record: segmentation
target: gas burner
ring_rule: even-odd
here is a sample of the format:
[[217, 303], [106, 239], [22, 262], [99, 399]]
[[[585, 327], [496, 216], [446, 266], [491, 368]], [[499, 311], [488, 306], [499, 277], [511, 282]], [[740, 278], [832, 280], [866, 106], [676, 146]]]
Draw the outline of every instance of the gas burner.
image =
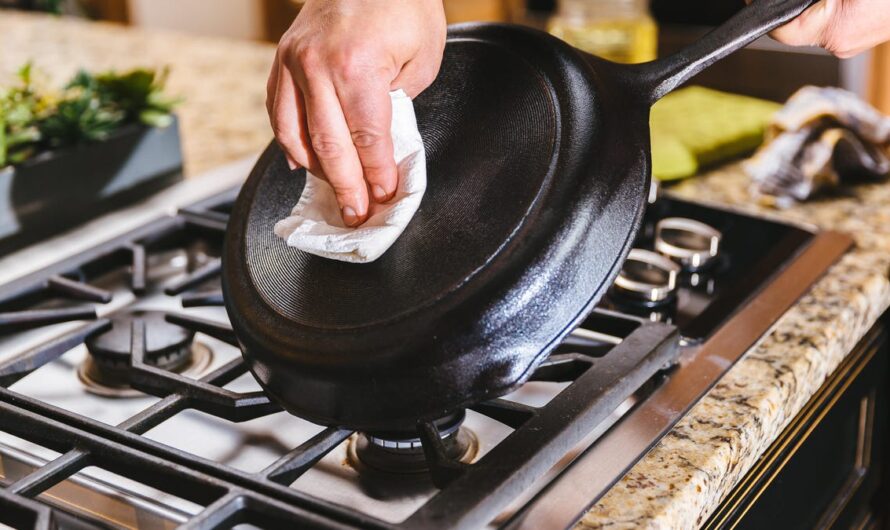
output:
[[[347, 450], [349, 461], [355, 469], [393, 474], [414, 474], [423, 473], [429, 470], [421, 440], [416, 433], [395, 432], [383, 433], [357, 433], [350, 438]], [[473, 432], [461, 426], [466, 414], [462, 412], [435, 422], [447, 456], [452, 460], [468, 463], [475, 459], [479, 446], [478, 440]]]
[[[253, 387], [241, 393], [227, 386], [248, 372], [235, 347], [221, 346], [211, 353], [190, 330], [229, 344], [237, 343], [231, 326], [185, 315], [170, 324], [160, 311], [132, 311], [137, 308], [222, 305], [222, 294], [213, 283], [220, 271], [219, 251], [226, 231], [228, 206], [239, 191], [233, 191], [142, 227], [0, 286], [0, 412], [4, 447], [0, 447], [9, 480], [41, 485], [28, 496], [8, 494], [15, 507], [57, 515], [65, 527], [149, 526], [170, 527], [234, 518], [253, 527], [445, 528], [570, 526], [591, 500], [602, 496], [690, 407], [846, 249], [849, 241], [831, 233], [815, 236], [798, 228], [662, 196], [647, 208], [643, 228], [633, 250], [617, 284], [601, 304], [530, 376], [530, 382], [502, 399], [479, 403], [471, 414], [456, 414], [415, 431], [352, 433], [342, 425], [320, 431], [309, 421], [283, 421], [278, 408]], [[721, 231], [720, 255], [702, 271], [681, 271], [680, 259], [654, 253], [657, 221], [670, 217], [699, 220]], [[138, 373], [145, 388], [171, 406], [149, 406], [139, 399], [87, 399], [63, 357], [72, 349], [88, 358], [77, 368], [88, 392], [104, 396], [145, 396], [127, 384], [136, 377], [131, 368], [131, 327], [137, 316], [146, 322], [146, 362], [160, 368]], [[81, 453], [65, 457], [66, 466], [45, 465], [32, 448], [49, 440], [66, 440]], [[127, 481], [98, 479], [81, 473], [84, 462], [106, 470], [127, 469]], [[98, 308], [114, 325], [97, 320], [96, 307], [80, 303], [71, 308], [71, 298], [96, 303], [112, 292], [116, 301]], [[167, 386], [159, 370], [185, 371], [190, 376]], [[660, 237], [686, 247], [683, 230], [672, 234], [661, 225]], [[0, 526], [19, 524], [7, 509], [0, 509]], [[86, 321], [60, 335], [55, 322]], [[207, 487], [229, 500], [208, 505]], [[149, 441], [139, 436], [149, 427], [161, 426]], [[293, 447], [285, 456], [271, 437]], [[705, 236], [697, 241], [710, 252], [712, 239]], [[116, 293], [132, 290], [132, 303]], [[211, 357], [221, 368], [207, 373]], [[182, 404], [201, 413], [182, 414]], [[180, 482], [197, 487], [159, 487]], [[38, 494], [51, 486], [53, 496]]]
[[707, 224], [691, 219], [679, 217], [670, 217], [659, 220], [655, 228], [655, 250], [660, 253], [680, 263], [684, 269], [691, 271], [697, 271], [707, 267], [717, 258], [722, 235], [719, 231]]
[[651, 251], [640, 249], [632, 249], [613, 285], [612, 294], [623, 302], [648, 306], [662, 305], [674, 299], [680, 267], [672, 261], [661, 255]]
[[129, 386], [129, 377], [131, 350], [131, 332], [133, 323], [137, 318], [145, 322], [146, 336], [145, 363], [159, 368], [189, 376], [202, 373], [212, 361], [212, 351], [206, 345], [194, 341], [194, 332], [167, 322], [163, 312], [134, 310], [117, 315], [111, 319], [112, 327], [106, 332], [87, 337], [85, 344], [89, 354], [78, 368], [78, 376], [89, 392], [107, 397], [135, 397], [143, 394]]

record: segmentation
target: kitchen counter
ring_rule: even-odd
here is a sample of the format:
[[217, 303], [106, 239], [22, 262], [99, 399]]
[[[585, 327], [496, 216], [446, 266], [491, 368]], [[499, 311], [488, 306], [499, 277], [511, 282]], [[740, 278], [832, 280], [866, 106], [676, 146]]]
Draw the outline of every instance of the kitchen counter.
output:
[[0, 81], [7, 83], [22, 64], [31, 61], [42, 76], [37, 79], [57, 88], [81, 68], [96, 71], [111, 69], [122, 70], [137, 67], [170, 67], [168, 93], [185, 99], [176, 112], [180, 119], [186, 176], [199, 174], [211, 168], [255, 154], [269, 142], [272, 136], [265, 110], [265, 83], [276, 49], [269, 43], [226, 40], [131, 28], [115, 24], [86, 22], [75, 19], [0, 10], [0, 33], [3, 37], [3, 50], [0, 54]]
[[[738, 165], [730, 165], [674, 188], [672, 192], [690, 198], [737, 206], [741, 209], [852, 233], [858, 246], [846, 256], [750, 350], [686, 417], [593, 508], [578, 526], [593, 528], [689, 528], [703, 522], [856, 344], [890, 303], [890, 284], [886, 278], [890, 261], [890, 184], [859, 186], [844, 196], [779, 211], [754, 206], [746, 190], [748, 184]], [[0, 57], [0, 74], [7, 75], [30, 58], [56, 82], [67, 79], [78, 65], [92, 69], [171, 65], [170, 92], [186, 98], [179, 112], [182, 124], [187, 174], [194, 174], [259, 151], [271, 138], [264, 107], [265, 79], [275, 48], [267, 44], [227, 41], [129, 29], [111, 24], [94, 24], [0, 11], [0, 34], [4, 35], [4, 50]]]
[[841, 259], [718, 383], [645, 458], [600, 500], [579, 524], [578, 528], [692, 528], [702, 524], [876, 321], [890, 303], [888, 272], [890, 265], [890, 183], [859, 186], [845, 190], [842, 195], [780, 211], [756, 206], [747, 190], [748, 180], [738, 164], [732, 164], [680, 184], [671, 191], [682, 197], [736, 207], [745, 211], [846, 232], [854, 236], [857, 247]]

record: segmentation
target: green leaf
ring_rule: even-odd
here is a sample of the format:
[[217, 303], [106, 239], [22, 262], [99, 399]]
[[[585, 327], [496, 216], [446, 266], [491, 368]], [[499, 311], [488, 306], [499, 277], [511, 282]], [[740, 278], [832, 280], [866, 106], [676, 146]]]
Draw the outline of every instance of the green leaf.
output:
[[32, 70], [33, 64], [29, 61], [22, 66], [17, 73], [18, 76], [25, 86], [30, 88], [32, 76]]
[[9, 163], [14, 164], [19, 164], [25, 161], [30, 158], [34, 155], [36, 151], [35, 147], [32, 146], [27, 148], [14, 151], [10, 153], [9, 158]]
[[66, 89], [79, 88], [90, 90], [95, 90], [97, 83], [93, 75], [86, 71], [87, 70], [80, 69], [68, 83]]
[[8, 147], [14, 147], [37, 142], [40, 138], [39, 130], [35, 127], [31, 127], [14, 132], [7, 135], [6, 140]]
[[171, 113], [150, 109], [141, 112], [139, 116], [141, 123], [154, 127], [163, 128], [172, 124], [173, 118]]

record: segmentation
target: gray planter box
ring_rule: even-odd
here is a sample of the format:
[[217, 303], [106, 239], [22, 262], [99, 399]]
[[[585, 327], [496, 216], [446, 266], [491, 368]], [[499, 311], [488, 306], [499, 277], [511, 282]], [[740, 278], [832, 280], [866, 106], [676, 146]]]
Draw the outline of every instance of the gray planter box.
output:
[[41, 154], [18, 166], [0, 169], [0, 255], [7, 253], [85, 222], [108, 211], [124, 206], [182, 179], [182, 158], [178, 123], [176, 119], [168, 128], [155, 128], [133, 125], [122, 128], [106, 141]]

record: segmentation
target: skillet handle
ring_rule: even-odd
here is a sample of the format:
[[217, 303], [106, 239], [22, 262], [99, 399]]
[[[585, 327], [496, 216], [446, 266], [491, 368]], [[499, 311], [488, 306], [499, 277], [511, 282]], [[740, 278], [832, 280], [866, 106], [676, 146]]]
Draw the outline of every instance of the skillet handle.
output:
[[799, 15], [819, 0], [754, 0], [750, 5], [744, 8], [726, 22], [703, 37], [675, 54], [652, 62], [629, 66], [628, 73], [630, 82], [639, 89], [640, 83], [644, 88], [644, 97], [648, 97], [648, 103], [653, 103], [715, 62], [745, 46], [765, 34], [783, 25]]

